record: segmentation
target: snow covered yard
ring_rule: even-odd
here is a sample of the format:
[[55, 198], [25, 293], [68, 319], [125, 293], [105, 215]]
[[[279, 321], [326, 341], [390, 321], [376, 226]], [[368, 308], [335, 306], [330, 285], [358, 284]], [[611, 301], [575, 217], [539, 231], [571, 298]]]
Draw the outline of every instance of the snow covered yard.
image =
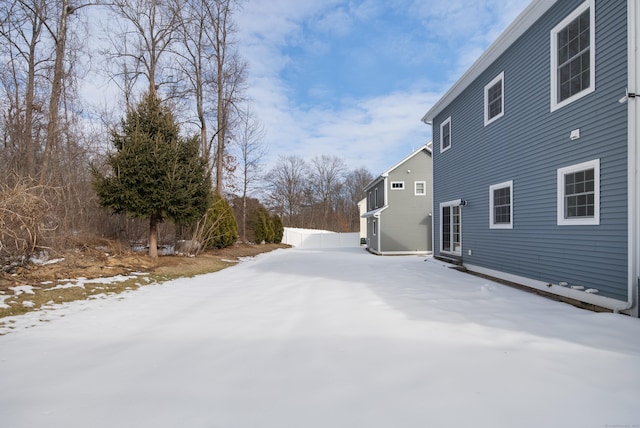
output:
[[38, 311], [21, 317], [20, 325], [33, 325], [0, 337], [0, 428], [144, 427], [273, 428], [342, 427], [577, 427], [640, 427], [640, 320], [618, 315], [588, 312], [453, 270], [435, 260], [422, 257], [376, 257], [357, 247], [328, 250], [277, 250], [216, 273], [145, 288], [122, 295], [75, 303], [55, 311], [49, 322], [38, 322], [44, 315]]

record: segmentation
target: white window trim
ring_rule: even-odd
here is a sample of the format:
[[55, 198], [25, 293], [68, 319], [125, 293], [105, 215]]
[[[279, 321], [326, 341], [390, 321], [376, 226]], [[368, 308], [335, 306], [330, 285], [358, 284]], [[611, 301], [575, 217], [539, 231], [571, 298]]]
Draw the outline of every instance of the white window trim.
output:
[[[600, 225], [600, 159], [593, 160], [570, 166], [557, 169], [557, 225]], [[565, 218], [565, 187], [564, 176], [567, 174], [581, 171], [594, 168], [594, 216], [591, 218]]]
[[375, 219], [373, 219], [372, 228], [372, 232], [373, 236], [377, 236], [377, 220]]
[[378, 206], [378, 188], [376, 187], [374, 191], [375, 198], [375, 202], [374, 205], [377, 210]]
[[372, 193], [373, 192], [369, 191], [368, 196], [368, 209], [369, 211], [373, 209], [373, 202]]
[[456, 206], [460, 207], [462, 203], [462, 199], [457, 199], [451, 201], [443, 202], [439, 204], [439, 215], [440, 217], [439, 222], [440, 230], [439, 241], [440, 252], [446, 254], [450, 254], [460, 256], [462, 255], [462, 211], [460, 211], [460, 246], [459, 250], [455, 251], [444, 250], [443, 247], [442, 235], [443, 233], [442, 208], [446, 206], [452, 207]]
[[[514, 216], [513, 209], [513, 180], [501, 183], [492, 185], [489, 188], [489, 199], [490, 203], [489, 216], [489, 225], [490, 229], [513, 229], [513, 220]], [[510, 223], [495, 223], [494, 212], [494, 190], [502, 189], [508, 187], [509, 187], [510, 191]]]
[[[595, 39], [595, 0], [588, 0], [583, 3], [562, 21], [551, 30], [550, 35], [551, 56], [550, 65], [551, 84], [550, 87], [550, 111], [552, 112], [565, 106], [595, 91], [595, 70], [596, 66], [595, 57], [596, 46]], [[590, 7], [590, 87], [558, 103], [557, 58], [557, 33], [575, 19], [582, 13]]]
[[[492, 123], [503, 116], [504, 116], [504, 102], [505, 98], [504, 83], [504, 71], [503, 71], [484, 87], [484, 127]], [[489, 89], [496, 85], [499, 82], [501, 82], [502, 91], [501, 102], [501, 112], [497, 115], [490, 119], [489, 118], [489, 109], [488, 102], [489, 104], [488, 93]]]
[[[405, 190], [404, 181], [391, 181], [391, 185], [390, 186], [391, 190]], [[402, 185], [399, 187], [395, 187], [394, 189], [394, 184], [398, 184]]]
[[[442, 153], [450, 149], [452, 144], [452, 132], [451, 121], [451, 117], [449, 116], [448, 118], [443, 121], [440, 125], [440, 153]], [[449, 146], [445, 148], [444, 146], [443, 148], [443, 139], [442, 137], [443, 133], [443, 129], [448, 123], [449, 125]]]
[[[426, 185], [426, 181], [415, 181], [414, 184], [414, 195], [417, 196], [425, 196], [427, 192]], [[423, 192], [421, 193], [419, 193], [417, 188], [418, 186], [418, 184], [423, 184]]]

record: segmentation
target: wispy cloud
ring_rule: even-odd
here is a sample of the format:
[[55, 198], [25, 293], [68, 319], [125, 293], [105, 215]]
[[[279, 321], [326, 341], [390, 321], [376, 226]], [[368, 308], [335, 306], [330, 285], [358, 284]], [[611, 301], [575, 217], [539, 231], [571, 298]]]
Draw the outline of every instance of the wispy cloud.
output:
[[529, 2], [525, 0], [505, 2], [501, 0], [401, 0], [390, 5], [381, 0], [307, 2], [298, 0], [249, 0], [238, 17], [238, 23], [241, 52], [250, 63], [250, 94], [256, 111], [266, 127], [271, 160], [282, 154], [296, 154], [308, 159], [316, 155], [328, 154], [341, 156], [352, 167], [367, 166], [375, 175], [430, 139], [430, 128], [420, 122], [420, 118]]

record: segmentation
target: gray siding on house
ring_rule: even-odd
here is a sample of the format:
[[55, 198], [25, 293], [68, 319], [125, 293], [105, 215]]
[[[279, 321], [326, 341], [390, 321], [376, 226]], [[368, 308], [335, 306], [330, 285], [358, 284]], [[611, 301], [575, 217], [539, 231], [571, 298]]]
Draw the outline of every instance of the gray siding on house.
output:
[[[371, 184], [367, 190], [367, 211], [372, 211], [384, 207], [385, 195], [384, 179], [381, 177]], [[368, 217], [367, 222], [367, 243], [368, 247], [376, 251], [379, 251], [379, 236], [380, 230], [379, 225], [380, 221], [372, 217]], [[374, 221], [376, 225], [377, 232], [374, 235]]]
[[[626, 300], [627, 280], [627, 105], [618, 103], [627, 86], [627, 38], [626, 2], [596, 0], [596, 91], [554, 112], [550, 112], [550, 30], [581, 4], [584, 0], [564, 0], [558, 2], [500, 57], [453, 102], [437, 115], [433, 122], [434, 220], [434, 254], [440, 253], [440, 202], [463, 199], [469, 203], [462, 207], [462, 258], [466, 263], [555, 284], [561, 281], [598, 289], [603, 296]], [[600, 226], [557, 226], [557, 169], [600, 158]], [[513, 229], [489, 229], [489, 186], [513, 179]], [[504, 71], [504, 116], [484, 127], [484, 86]], [[451, 149], [440, 154], [440, 122], [451, 116]], [[573, 129], [580, 129], [581, 137], [573, 141], [568, 137]]]
[[[431, 251], [432, 238], [431, 233], [432, 223], [431, 219], [432, 193], [432, 164], [431, 155], [427, 147], [423, 146], [409, 155], [385, 172], [365, 188], [368, 200], [366, 217], [367, 221], [367, 246], [369, 250], [379, 254], [407, 254], [419, 252], [423, 253]], [[416, 195], [415, 186], [417, 181], [424, 184], [424, 194]], [[403, 182], [403, 189], [392, 189], [393, 182]], [[376, 205], [376, 189], [378, 196]]]
[[[431, 159], [429, 154], [424, 150], [390, 172], [387, 178], [388, 186], [388, 208], [381, 213], [382, 229], [382, 252], [396, 252], [409, 251], [424, 252], [431, 251], [431, 203], [432, 199], [431, 190]], [[426, 194], [422, 196], [415, 196], [415, 181], [425, 181]], [[403, 190], [391, 190], [391, 182], [402, 181], [405, 186]]]

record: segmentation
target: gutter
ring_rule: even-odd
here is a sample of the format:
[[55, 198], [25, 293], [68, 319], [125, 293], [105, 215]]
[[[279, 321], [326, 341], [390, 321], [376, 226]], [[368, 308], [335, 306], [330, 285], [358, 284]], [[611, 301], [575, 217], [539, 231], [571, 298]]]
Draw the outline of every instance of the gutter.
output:
[[615, 313], [632, 310], [630, 314], [638, 318], [638, 298], [637, 293], [640, 271], [640, 254], [638, 246], [640, 241], [640, 199], [638, 195], [640, 188], [640, 175], [638, 169], [640, 165], [640, 151], [636, 145], [639, 140], [638, 123], [640, 116], [636, 97], [628, 94], [635, 94], [638, 89], [638, 71], [640, 67], [640, 58], [637, 53], [637, 49], [640, 48], [640, 33], [637, 27], [640, 22], [640, 7], [636, 0], [627, 0], [628, 60], [628, 81], [627, 96], [620, 102], [626, 102], [628, 114], [628, 226], [628, 291], [626, 304], [613, 309]]

